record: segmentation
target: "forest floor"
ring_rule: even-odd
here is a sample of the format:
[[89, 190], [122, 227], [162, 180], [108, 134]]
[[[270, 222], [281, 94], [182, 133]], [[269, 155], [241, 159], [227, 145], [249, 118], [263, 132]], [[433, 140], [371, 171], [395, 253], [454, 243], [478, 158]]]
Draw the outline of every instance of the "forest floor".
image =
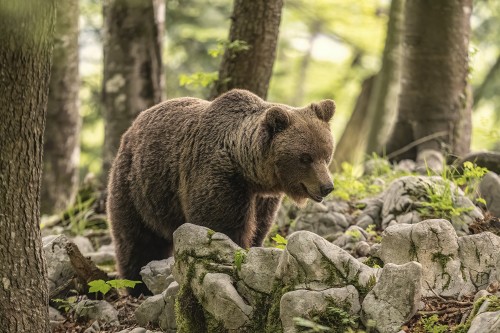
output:
[[[106, 244], [110, 242], [109, 232], [105, 221], [102, 197], [94, 188], [86, 186], [80, 192], [79, 203], [58, 217], [49, 219], [51, 223], [46, 223], [44, 235], [48, 235], [52, 233], [68, 233], [73, 235], [80, 234], [86, 235], [94, 243]], [[406, 323], [401, 328], [408, 333], [434, 333], [455, 332], [452, 328], [464, 323], [474, 307], [474, 295], [466, 296], [459, 300], [441, 297], [437, 293], [435, 297], [422, 298], [420, 307], [416, 314]], [[121, 293], [115, 298], [106, 298], [118, 312], [119, 325], [115, 326], [108, 324], [98, 323], [94, 320], [83, 320], [75, 315], [74, 307], [64, 302], [64, 306], [51, 302], [51, 306], [58, 307], [65, 320], [53, 326], [53, 332], [59, 333], [66, 332], [117, 332], [138, 327], [135, 317], [135, 311], [144, 300], [144, 297], [135, 298]], [[482, 220], [477, 220], [469, 226], [471, 235], [488, 231], [500, 236], [500, 219], [487, 213]], [[92, 295], [81, 295], [74, 297], [71, 303], [76, 303], [85, 298], [94, 299]], [[143, 328], [153, 331], [161, 331], [159, 326], [151, 325]], [[114, 271], [114, 266], [106, 265], [105, 270], [109, 272]], [[355, 207], [357, 200], [353, 200], [349, 205]], [[111, 278], [115, 277], [117, 273], [110, 273]], [[278, 230], [282, 233], [289, 227]], [[488, 290], [493, 293], [499, 291], [497, 286], [497, 290]], [[361, 330], [354, 330], [350, 332], [365, 332]], [[377, 230], [379, 236], [383, 233]], [[345, 180], [350, 184], [350, 179]], [[83, 218], [86, 223], [81, 223]]]

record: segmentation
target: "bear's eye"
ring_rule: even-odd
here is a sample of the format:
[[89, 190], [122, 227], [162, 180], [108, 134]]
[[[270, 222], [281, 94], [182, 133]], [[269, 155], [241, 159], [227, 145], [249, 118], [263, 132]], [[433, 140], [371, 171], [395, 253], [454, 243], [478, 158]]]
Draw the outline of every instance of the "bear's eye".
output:
[[299, 159], [301, 163], [305, 164], [309, 164], [313, 162], [313, 160], [310, 154], [304, 153], [300, 155]]

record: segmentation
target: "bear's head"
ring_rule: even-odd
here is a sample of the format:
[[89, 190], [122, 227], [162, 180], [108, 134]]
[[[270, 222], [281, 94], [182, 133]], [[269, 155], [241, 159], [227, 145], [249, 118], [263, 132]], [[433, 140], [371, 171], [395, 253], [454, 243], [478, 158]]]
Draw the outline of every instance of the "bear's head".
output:
[[299, 109], [292, 109], [282, 105], [275, 105], [266, 110], [263, 122], [268, 138], [267, 160], [273, 169], [275, 179], [280, 189], [286, 193], [299, 206], [303, 206], [308, 198], [321, 202], [333, 189], [333, 182], [328, 169], [334, 150], [334, 143], [329, 123], [335, 111], [335, 103], [331, 100], [324, 100]]

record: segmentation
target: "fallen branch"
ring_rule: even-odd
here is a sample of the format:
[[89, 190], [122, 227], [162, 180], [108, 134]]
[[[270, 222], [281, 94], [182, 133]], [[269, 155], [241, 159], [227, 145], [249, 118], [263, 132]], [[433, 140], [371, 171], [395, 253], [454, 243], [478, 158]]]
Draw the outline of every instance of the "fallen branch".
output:
[[[69, 257], [76, 274], [79, 281], [83, 286], [84, 292], [88, 294], [88, 283], [95, 280], [101, 280], [108, 281], [109, 279], [107, 273], [100, 269], [88, 258], [84, 257], [76, 245], [73, 242], [69, 241], [65, 245], [65, 249]], [[106, 299], [113, 299], [119, 296], [115, 290], [111, 289], [106, 295]]]

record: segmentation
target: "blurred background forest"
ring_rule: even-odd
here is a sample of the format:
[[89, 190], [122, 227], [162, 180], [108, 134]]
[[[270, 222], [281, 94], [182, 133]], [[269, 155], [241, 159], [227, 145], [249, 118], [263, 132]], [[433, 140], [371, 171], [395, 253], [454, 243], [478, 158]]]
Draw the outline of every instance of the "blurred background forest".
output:
[[[110, 116], [106, 109], [114, 108], [123, 96], [115, 95], [121, 84], [115, 74], [120, 70], [113, 59], [123, 56], [122, 63], [132, 62], [114, 49], [113, 43], [132, 42], [141, 50], [129, 49], [128, 55], [160, 53], [154, 57], [161, 77], [155, 79], [162, 93], [148, 101], [141, 96], [140, 83], [136, 84], [137, 97], [130, 93], [135, 88], [128, 86], [125, 92], [127, 106], [144, 109], [164, 99], [185, 96], [193, 96], [207, 99], [213, 97], [220, 65], [225, 49], [231, 49], [235, 52], [246, 52], [248, 47], [245, 42], [228, 44], [233, 4], [232, 0], [178, 0], [154, 1], [154, 14], [137, 7], [127, 13], [125, 9], [117, 7], [118, 1], [107, 10], [99, 0], [79, 0], [65, 9], [66, 13], [78, 14], [79, 25], [77, 35], [59, 38], [78, 38], [78, 69], [76, 87], [78, 95], [77, 111], [81, 117], [81, 122], [79, 159], [76, 151], [72, 153], [72, 162], [76, 163], [80, 183], [89, 173], [104, 181], [112, 156], [106, 158], [105, 123]], [[331, 127], [338, 142], [362, 95], [362, 88], [382, 67], [385, 49], [390, 41], [390, 26], [391, 0], [342, 1], [338, 0], [286, 0], [282, 6], [277, 50], [267, 95], [269, 101], [301, 106], [322, 99], [331, 98], [337, 102], [337, 111]], [[495, 107], [499, 101], [500, 77], [500, 2], [491, 0], [474, 0], [470, 20], [469, 63], [468, 81], [471, 85], [474, 97], [472, 117], [472, 137], [471, 150], [500, 150], [500, 110]], [[61, 127], [60, 121], [51, 117], [50, 93], [49, 100], [45, 149], [45, 166], [50, 155], [50, 138], [70, 144], [70, 134], [56, 134]], [[67, 193], [65, 202], [57, 204], [55, 198], [44, 206], [43, 198], [59, 191], [47, 184], [44, 191], [42, 185], [42, 212], [49, 213], [62, 209], [74, 195]], [[372, 152], [357, 142], [343, 144], [350, 153], [340, 160], [355, 163]], [[53, 76], [59, 66], [68, 68], [54, 55]], [[141, 36], [131, 37], [139, 27], [145, 31]], [[355, 136], [360, 136], [362, 125], [358, 125], [353, 132]], [[130, 123], [127, 119], [122, 129], [115, 129], [116, 134], [122, 132]], [[70, 87], [73, 83], [60, 81], [59, 86]], [[155, 33], [149, 26], [154, 22], [159, 27]], [[382, 156], [385, 151], [381, 146], [374, 150]], [[135, 82], [134, 76], [126, 76], [126, 82]], [[393, 2], [403, 8], [404, 1], [394, 0]], [[121, 30], [128, 25], [129, 31], [116, 32], [119, 26]], [[44, 178], [44, 183], [49, 184], [55, 181]], [[69, 40], [63, 47], [67, 53]], [[126, 118], [133, 119], [135, 113]], [[116, 107], [115, 114], [121, 111]]]

